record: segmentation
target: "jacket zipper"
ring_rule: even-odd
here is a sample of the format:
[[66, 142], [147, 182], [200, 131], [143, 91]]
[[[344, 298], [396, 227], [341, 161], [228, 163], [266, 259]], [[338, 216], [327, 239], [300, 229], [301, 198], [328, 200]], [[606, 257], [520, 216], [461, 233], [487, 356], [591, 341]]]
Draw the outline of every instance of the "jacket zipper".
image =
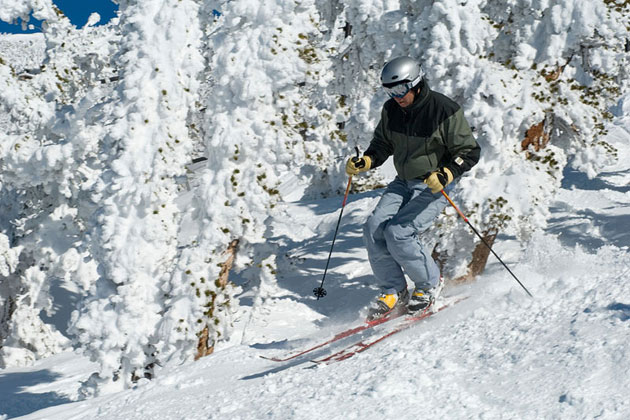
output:
[[405, 180], [406, 182], [407, 178], [407, 165], [409, 158], [409, 152], [410, 146], [409, 142], [410, 136], [410, 125], [408, 120], [409, 116], [409, 114], [403, 109], [401, 109], [401, 110], [403, 114], [403, 121], [405, 125], [406, 143], [405, 157], [403, 165], [403, 172]]

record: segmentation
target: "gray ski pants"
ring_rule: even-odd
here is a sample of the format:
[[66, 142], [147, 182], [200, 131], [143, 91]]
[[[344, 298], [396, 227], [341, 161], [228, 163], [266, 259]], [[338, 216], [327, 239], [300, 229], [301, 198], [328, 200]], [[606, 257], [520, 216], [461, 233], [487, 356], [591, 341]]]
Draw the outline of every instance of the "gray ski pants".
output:
[[[407, 287], [403, 271], [414, 282], [416, 287], [426, 289], [436, 286], [439, 280], [440, 271], [429, 250], [420, 242], [419, 236], [430, 227], [448, 203], [441, 193], [432, 194], [429, 188], [420, 180], [405, 181], [396, 177], [389, 185], [364, 226], [364, 238], [372, 270], [379, 284], [384, 290], [393, 289], [400, 291]], [[446, 189], [447, 193], [453, 186], [449, 185]]]

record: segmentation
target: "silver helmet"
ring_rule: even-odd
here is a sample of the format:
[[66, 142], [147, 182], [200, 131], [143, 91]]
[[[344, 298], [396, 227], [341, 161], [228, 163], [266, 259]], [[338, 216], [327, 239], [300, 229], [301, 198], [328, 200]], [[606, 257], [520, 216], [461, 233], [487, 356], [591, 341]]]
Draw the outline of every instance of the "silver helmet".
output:
[[381, 82], [383, 86], [390, 87], [403, 82], [409, 83], [411, 87], [415, 87], [420, 82], [424, 76], [423, 70], [420, 64], [411, 58], [403, 56], [395, 58], [388, 62], [383, 68], [381, 74]]

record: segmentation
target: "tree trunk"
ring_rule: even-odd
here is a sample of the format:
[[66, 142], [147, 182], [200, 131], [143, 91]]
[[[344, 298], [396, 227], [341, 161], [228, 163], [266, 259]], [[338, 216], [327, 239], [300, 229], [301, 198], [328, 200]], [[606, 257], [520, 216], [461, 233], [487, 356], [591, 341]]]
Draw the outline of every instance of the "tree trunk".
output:
[[[472, 254], [472, 260], [468, 267], [467, 273], [463, 276], [454, 279], [455, 282], [459, 284], [472, 282], [476, 277], [484, 271], [490, 251], [490, 250], [481, 240], [475, 247]], [[496, 232], [483, 232], [482, 237], [488, 245], [492, 246], [496, 238], [497, 234]]]
[[554, 114], [551, 112], [547, 112], [544, 119], [540, 123], [532, 125], [526, 132], [524, 140], [521, 143], [522, 150], [526, 152], [527, 157], [529, 158], [531, 154], [528, 150], [531, 146], [535, 152], [538, 152], [546, 147], [550, 140], [554, 123]]
[[[459, 284], [470, 283], [480, 274], [484, 271], [490, 251], [490, 249], [480, 240], [475, 247], [472, 253], [472, 259], [468, 266], [467, 272], [465, 275], [452, 279], [454, 283]], [[439, 266], [441, 271], [443, 271], [448, 254], [437, 252], [437, 244], [432, 253], [432, 256]], [[488, 245], [492, 246], [497, 236], [498, 232], [493, 232], [483, 231], [482, 236]]]
[[[218, 278], [220, 288], [224, 288], [228, 283], [229, 273], [233, 265], [235, 258], [239, 242], [236, 238], [235, 240], [231, 241], [226, 251], [228, 257], [223, 265]], [[199, 335], [197, 350], [195, 361], [202, 357], [212, 354], [214, 349], [214, 344], [209, 342], [209, 328], [206, 326]]]

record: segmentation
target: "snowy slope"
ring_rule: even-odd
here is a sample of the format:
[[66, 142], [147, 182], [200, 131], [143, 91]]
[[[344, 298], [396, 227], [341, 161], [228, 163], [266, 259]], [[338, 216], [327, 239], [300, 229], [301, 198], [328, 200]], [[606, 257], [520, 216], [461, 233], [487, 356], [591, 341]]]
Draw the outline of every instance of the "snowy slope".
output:
[[241, 314], [238, 324], [240, 341], [236, 339], [212, 355], [195, 362], [162, 371], [156, 381], [141, 381], [135, 389], [70, 404], [79, 383], [91, 373], [90, 363], [68, 352], [39, 362], [29, 369], [6, 369], [0, 373], [0, 412], [11, 418], [24, 415], [23, 419], [322, 419], [438, 418], [531, 419], [622, 419], [630, 417], [630, 359], [630, 265], [628, 223], [630, 216], [630, 148], [630, 120], [621, 113], [607, 140], [619, 150], [620, 160], [606, 169], [602, 177], [589, 180], [567, 172], [562, 191], [553, 209], [552, 225], [523, 248], [509, 238], [501, 238], [495, 248], [536, 297], [531, 301], [499, 264], [492, 260], [485, 273], [472, 285], [446, 288], [445, 295], [467, 294], [471, 298], [347, 361], [327, 366], [314, 365], [306, 358], [282, 364], [261, 359], [260, 355], [275, 356], [320, 340], [358, 320], [362, 309], [375, 294], [360, 237], [361, 224], [378, 198], [378, 192], [354, 195], [347, 206], [326, 286], [329, 296], [317, 302], [310, 291], [319, 283], [338, 215], [339, 198], [289, 203], [271, 227], [270, 241], [277, 245], [278, 284], [266, 285], [265, 299]]

